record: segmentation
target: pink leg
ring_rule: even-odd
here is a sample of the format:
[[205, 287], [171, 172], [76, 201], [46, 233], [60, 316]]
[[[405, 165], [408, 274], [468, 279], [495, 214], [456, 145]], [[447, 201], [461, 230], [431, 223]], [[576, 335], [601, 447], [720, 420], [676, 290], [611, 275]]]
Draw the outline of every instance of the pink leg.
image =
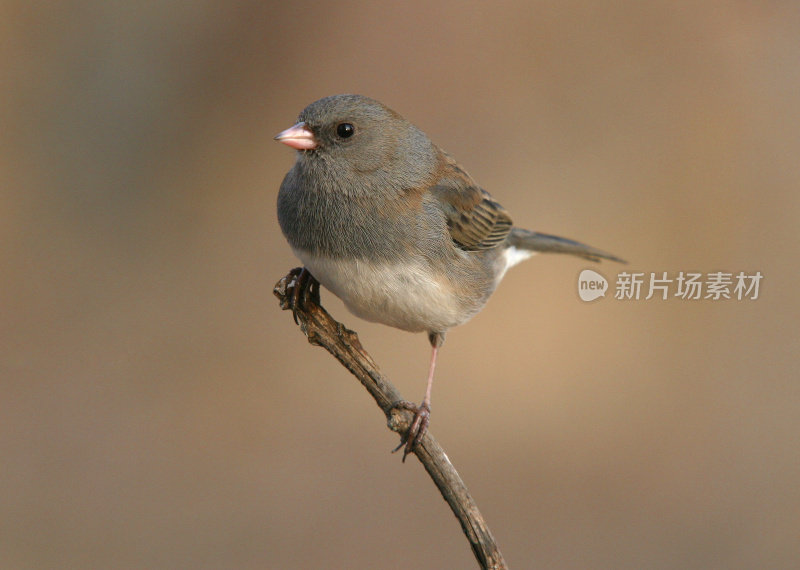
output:
[[444, 333], [430, 333], [429, 337], [432, 347], [432, 351], [427, 381], [426, 392], [421, 404], [417, 406], [408, 402], [400, 402], [397, 406], [414, 412], [414, 418], [411, 425], [401, 440], [400, 445], [392, 451], [395, 452], [404, 446], [403, 462], [406, 457], [422, 439], [426, 432], [429, 424], [431, 407], [430, 407], [432, 387], [436, 362], [438, 351], [444, 340]]

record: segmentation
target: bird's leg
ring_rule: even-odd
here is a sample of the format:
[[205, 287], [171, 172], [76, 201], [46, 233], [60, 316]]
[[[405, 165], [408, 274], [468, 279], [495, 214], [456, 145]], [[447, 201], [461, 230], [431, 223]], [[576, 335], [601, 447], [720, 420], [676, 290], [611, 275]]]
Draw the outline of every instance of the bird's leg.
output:
[[291, 292], [287, 296], [288, 304], [288, 308], [292, 310], [294, 321], [298, 325], [297, 310], [305, 308], [310, 304], [320, 305], [320, 300], [319, 283], [307, 269], [305, 267], [292, 269], [289, 274], [294, 278], [287, 285], [287, 293], [291, 288]]
[[419, 406], [412, 403], [403, 401], [395, 404], [396, 408], [406, 409], [414, 413], [414, 417], [409, 428], [401, 439], [401, 443], [392, 451], [395, 452], [404, 446], [403, 463], [406, 457], [415, 447], [421, 440], [425, 434], [429, 425], [431, 408], [430, 405], [433, 380], [438, 351], [444, 341], [444, 333], [429, 333], [429, 334], [429, 339], [432, 346], [432, 350], [425, 396]]

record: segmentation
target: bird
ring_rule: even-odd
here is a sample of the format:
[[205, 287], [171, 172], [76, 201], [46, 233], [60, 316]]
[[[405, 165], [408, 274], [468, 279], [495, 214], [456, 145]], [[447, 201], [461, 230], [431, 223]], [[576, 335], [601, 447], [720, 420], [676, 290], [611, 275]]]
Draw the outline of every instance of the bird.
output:
[[427, 333], [431, 348], [425, 394], [419, 406], [402, 400], [394, 406], [413, 411], [413, 419], [394, 452], [404, 447], [403, 462], [425, 435], [430, 422], [431, 394], [437, 357], [449, 329], [467, 322], [482, 309], [510, 267], [538, 252], [573, 254], [587, 260], [625, 262], [616, 256], [573, 240], [515, 227], [508, 212], [447, 153], [433, 143], [425, 133], [384, 104], [363, 95], [342, 94], [325, 97], [306, 106], [294, 125], [276, 135], [274, 139], [296, 150], [296, 160], [279, 187], [277, 207], [279, 225], [293, 252], [304, 264], [297, 277], [314, 290], [318, 301], [319, 283], [343, 301], [350, 312], [363, 319], [407, 331]]

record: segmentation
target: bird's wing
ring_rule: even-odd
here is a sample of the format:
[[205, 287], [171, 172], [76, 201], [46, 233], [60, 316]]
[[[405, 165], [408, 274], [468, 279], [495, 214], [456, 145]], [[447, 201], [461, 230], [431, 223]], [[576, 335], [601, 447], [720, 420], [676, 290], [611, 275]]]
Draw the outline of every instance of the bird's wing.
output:
[[468, 174], [446, 153], [442, 153], [443, 166], [441, 178], [429, 190], [438, 201], [446, 217], [448, 229], [453, 240], [459, 248], [469, 251], [491, 249], [505, 240], [511, 230], [512, 224], [510, 216], [500, 204], [493, 200], [489, 193], [477, 186]]

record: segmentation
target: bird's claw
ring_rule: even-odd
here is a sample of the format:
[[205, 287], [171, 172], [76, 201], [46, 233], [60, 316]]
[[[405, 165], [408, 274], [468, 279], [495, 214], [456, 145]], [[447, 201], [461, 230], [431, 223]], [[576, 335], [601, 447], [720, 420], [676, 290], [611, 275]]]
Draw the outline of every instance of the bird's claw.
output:
[[306, 309], [311, 304], [320, 305], [320, 300], [319, 283], [306, 268], [302, 267], [292, 269], [287, 276], [289, 280], [286, 285], [286, 306], [283, 308], [292, 310], [293, 318], [295, 323], [299, 325], [297, 314], [298, 310]]
[[392, 450], [392, 454], [404, 447], [402, 462], [404, 462], [408, 454], [412, 452], [421, 441], [427, 431], [430, 419], [430, 406], [425, 400], [418, 406], [412, 403], [404, 401], [396, 402], [393, 407], [396, 408], [408, 410], [414, 413], [414, 417], [411, 424], [406, 432], [402, 435], [400, 444], [396, 448]]

